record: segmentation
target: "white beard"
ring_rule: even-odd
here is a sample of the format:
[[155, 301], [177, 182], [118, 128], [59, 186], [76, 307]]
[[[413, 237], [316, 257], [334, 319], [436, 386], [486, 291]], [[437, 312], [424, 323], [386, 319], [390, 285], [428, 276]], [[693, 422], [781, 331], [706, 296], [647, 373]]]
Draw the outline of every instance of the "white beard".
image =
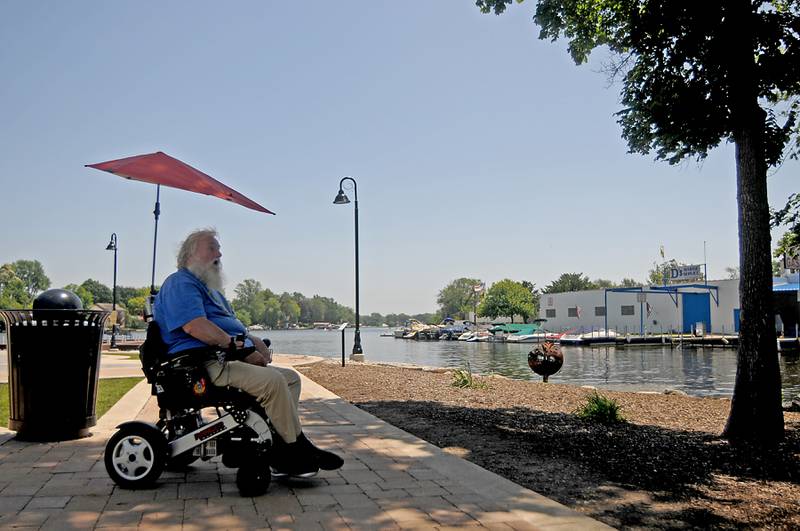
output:
[[189, 271], [190, 271], [210, 289], [222, 292], [225, 280], [222, 270], [222, 265], [220, 260], [215, 260], [215, 261], [203, 264], [194, 263], [186, 266]]

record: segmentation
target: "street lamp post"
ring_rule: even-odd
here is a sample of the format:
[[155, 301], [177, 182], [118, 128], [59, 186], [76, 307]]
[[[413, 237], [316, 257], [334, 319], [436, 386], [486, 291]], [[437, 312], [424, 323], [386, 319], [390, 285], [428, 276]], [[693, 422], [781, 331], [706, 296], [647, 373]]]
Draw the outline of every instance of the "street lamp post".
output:
[[343, 185], [346, 180], [352, 182], [354, 194], [355, 230], [355, 324], [354, 345], [350, 359], [354, 361], [364, 361], [364, 356], [361, 344], [360, 331], [359, 302], [359, 254], [358, 231], [358, 213], [357, 182], [351, 177], [345, 177], [340, 180], [338, 193], [333, 203], [338, 205], [351, 203], [344, 191]]
[[106, 249], [114, 252], [113, 280], [112, 297], [112, 313], [114, 316], [114, 320], [112, 324], [110, 347], [112, 349], [116, 348], [116, 341], [117, 319], [116, 311], [117, 291], [117, 252], [118, 248], [117, 243], [117, 237], [116, 233], [112, 233], [110, 241], [106, 248]]

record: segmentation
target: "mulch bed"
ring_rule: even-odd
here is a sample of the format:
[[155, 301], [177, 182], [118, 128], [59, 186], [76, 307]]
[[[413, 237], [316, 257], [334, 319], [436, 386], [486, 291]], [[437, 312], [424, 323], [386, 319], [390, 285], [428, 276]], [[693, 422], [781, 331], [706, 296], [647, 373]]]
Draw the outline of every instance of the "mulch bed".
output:
[[600, 390], [601, 395], [617, 400], [627, 421], [610, 427], [580, 418], [574, 413], [594, 390], [562, 384], [522, 381], [492, 376], [478, 379], [487, 385], [482, 389], [453, 387], [453, 372], [381, 365], [352, 363], [343, 368], [331, 360], [299, 368], [311, 379], [359, 407], [400, 428], [513, 481], [615, 527], [664, 529], [707, 528], [733, 529], [746, 528], [781, 529], [800, 528], [800, 413], [785, 413], [786, 437], [777, 449], [737, 447], [720, 438], [731, 405], [728, 399], [690, 397], [676, 394], [629, 393]]

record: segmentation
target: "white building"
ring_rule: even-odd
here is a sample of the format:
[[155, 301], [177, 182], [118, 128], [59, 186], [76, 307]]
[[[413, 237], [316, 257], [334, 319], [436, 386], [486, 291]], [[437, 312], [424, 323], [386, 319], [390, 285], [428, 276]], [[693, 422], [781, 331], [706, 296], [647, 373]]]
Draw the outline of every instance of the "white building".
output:
[[539, 318], [547, 320], [543, 323], [544, 328], [552, 331], [606, 329], [635, 334], [644, 333], [691, 332], [699, 329], [707, 333], [737, 333], [739, 326], [739, 279], [699, 283], [631, 288], [620, 288], [548, 294], [541, 294]]

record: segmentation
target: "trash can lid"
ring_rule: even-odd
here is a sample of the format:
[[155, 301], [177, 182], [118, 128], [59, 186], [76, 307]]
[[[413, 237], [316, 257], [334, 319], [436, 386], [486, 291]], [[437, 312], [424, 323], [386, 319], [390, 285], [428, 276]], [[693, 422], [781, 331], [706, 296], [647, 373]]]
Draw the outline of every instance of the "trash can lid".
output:
[[33, 302], [33, 309], [71, 309], [80, 310], [84, 308], [81, 300], [76, 294], [71, 291], [62, 289], [50, 289], [43, 292], [36, 297]]

